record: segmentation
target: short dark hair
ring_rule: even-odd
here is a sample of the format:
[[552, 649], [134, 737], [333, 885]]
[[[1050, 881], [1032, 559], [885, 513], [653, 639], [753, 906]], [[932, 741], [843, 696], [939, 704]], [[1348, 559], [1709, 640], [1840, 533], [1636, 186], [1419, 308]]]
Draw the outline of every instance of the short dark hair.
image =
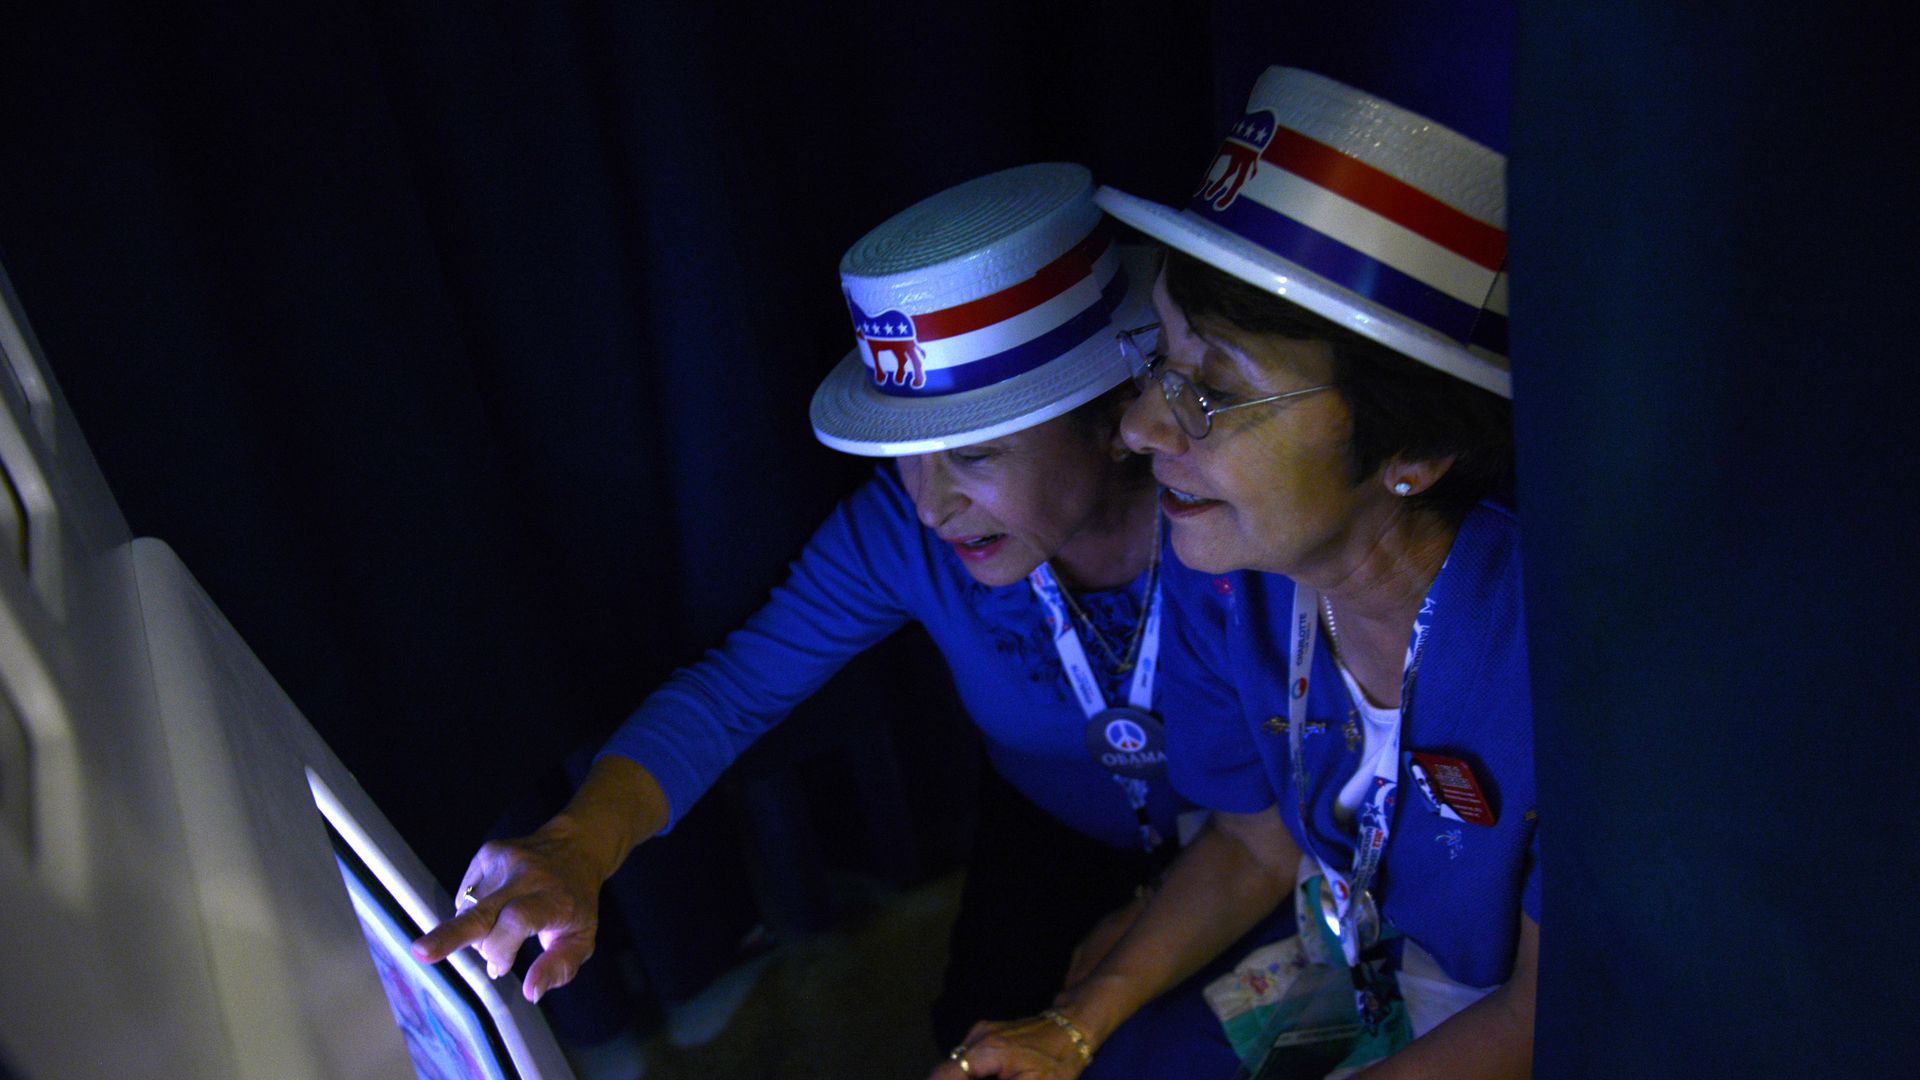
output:
[[1164, 277], [1169, 296], [1191, 322], [1218, 322], [1253, 333], [1274, 334], [1296, 340], [1324, 340], [1332, 346], [1335, 388], [1349, 407], [1353, 423], [1349, 454], [1355, 484], [1372, 474], [1391, 457], [1430, 461], [1452, 456], [1455, 460], [1441, 480], [1415, 498], [1418, 504], [1456, 519], [1488, 496], [1512, 499], [1513, 465], [1511, 403], [1239, 279], [1182, 252], [1167, 251]]
[[[1118, 435], [1122, 416], [1140, 393], [1129, 378], [1067, 413], [1077, 430], [1094, 445], [1104, 447]], [[1151, 460], [1146, 455], [1131, 455], [1121, 463], [1123, 470], [1143, 476], [1151, 470]]]

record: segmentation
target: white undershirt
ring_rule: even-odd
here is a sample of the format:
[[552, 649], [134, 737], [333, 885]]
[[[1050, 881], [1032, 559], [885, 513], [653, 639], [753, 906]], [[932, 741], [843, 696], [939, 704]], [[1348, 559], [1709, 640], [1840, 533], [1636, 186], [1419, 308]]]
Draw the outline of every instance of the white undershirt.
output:
[[[1450, 979], [1428, 952], [1410, 938], [1405, 943], [1398, 981], [1414, 1037], [1419, 1037], [1449, 1017], [1483, 997], [1491, 990], [1472, 987]], [[1401, 720], [1402, 709], [1377, 707], [1368, 700], [1349, 670], [1335, 661], [1361, 719], [1362, 752], [1359, 767], [1335, 798], [1334, 818], [1344, 828], [1350, 829], [1389, 743], [1388, 737]]]
[[[1401, 720], [1401, 709], [1377, 707], [1370, 702], [1346, 667], [1336, 661], [1336, 665], [1361, 718], [1362, 754], [1359, 766], [1337, 795], [1334, 810], [1335, 821], [1345, 829], [1352, 826], [1360, 804], [1371, 787], [1373, 778], [1381, 772], [1382, 759], [1392, 744], [1390, 737]], [[1390, 767], [1387, 772], [1398, 771]]]

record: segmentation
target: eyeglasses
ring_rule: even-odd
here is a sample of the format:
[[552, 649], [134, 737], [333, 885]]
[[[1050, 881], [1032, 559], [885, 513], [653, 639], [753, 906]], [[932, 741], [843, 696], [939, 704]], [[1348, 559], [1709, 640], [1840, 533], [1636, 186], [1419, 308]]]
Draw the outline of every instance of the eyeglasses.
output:
[[1118, 338], [1135, 386], [1143, 393], [1156, 382], [1181, 430], [1191, 439], [1205, 439], [1210, 432], [1214, 415], [1281, 401], [1333, 388], [1332, 384], [1320, 385], [1231, 404], [1214, 404], [1186, 377], [1167, 366], [1168, 356], [1158, 348], [1156, 338], [1152, 350], [1143, 347], [1137, 338], [1155, 334], [1161, 326], [1157, 322], [1118, 332]]

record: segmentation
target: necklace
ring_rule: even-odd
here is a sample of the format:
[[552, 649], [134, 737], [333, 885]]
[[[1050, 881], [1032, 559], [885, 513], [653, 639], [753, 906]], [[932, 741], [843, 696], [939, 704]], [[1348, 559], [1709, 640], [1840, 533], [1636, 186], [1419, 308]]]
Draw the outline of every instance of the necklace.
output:
[[1136, 615], [1135, 625], [1124, 657], [1118, 653], [1065, 586], [1061, 585], [1058, 590], [1068, 607], [1115, 669], [1116, 674], [1126, 674], [1132, 671], [1137, 662], [1147, 620], [1148, 609], [1155, 591], [1160, 564], [1162, 517], [1156, 512], [1154, 533], [1145, 587]]
[[1329, 634], [1329, 644], [1337, 659], [1339, 651], [1337, 624], [1330, 598], [1323, 593], [1321, 597], [1322, 609], [1325, 616]]
[[[1357, 704], [1349, 693], [1348, 714], [1342, 729], [1349, 753], [1356, 752], [1361, 748], [1363, 742], [1359, 728], [1359, 712]], [[1321, 600], [1328, 630], [1330, 650], [1336, 663], [1341, 665], [1338, 638], [1337, 624], [1330, 598], [1322, 593]]]

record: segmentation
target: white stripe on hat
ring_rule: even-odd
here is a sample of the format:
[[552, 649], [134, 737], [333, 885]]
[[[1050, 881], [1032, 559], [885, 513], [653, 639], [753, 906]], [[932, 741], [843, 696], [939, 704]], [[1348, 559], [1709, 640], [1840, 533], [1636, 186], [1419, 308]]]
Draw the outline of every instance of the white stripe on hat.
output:
[[1247, 199], [1290, 218], [1422, 282], [1456, 300], [1479, 308], [1495, 285], [1496, 273], [1381, 215], [1264, 160], [1238, 193], [1238, 199]]

